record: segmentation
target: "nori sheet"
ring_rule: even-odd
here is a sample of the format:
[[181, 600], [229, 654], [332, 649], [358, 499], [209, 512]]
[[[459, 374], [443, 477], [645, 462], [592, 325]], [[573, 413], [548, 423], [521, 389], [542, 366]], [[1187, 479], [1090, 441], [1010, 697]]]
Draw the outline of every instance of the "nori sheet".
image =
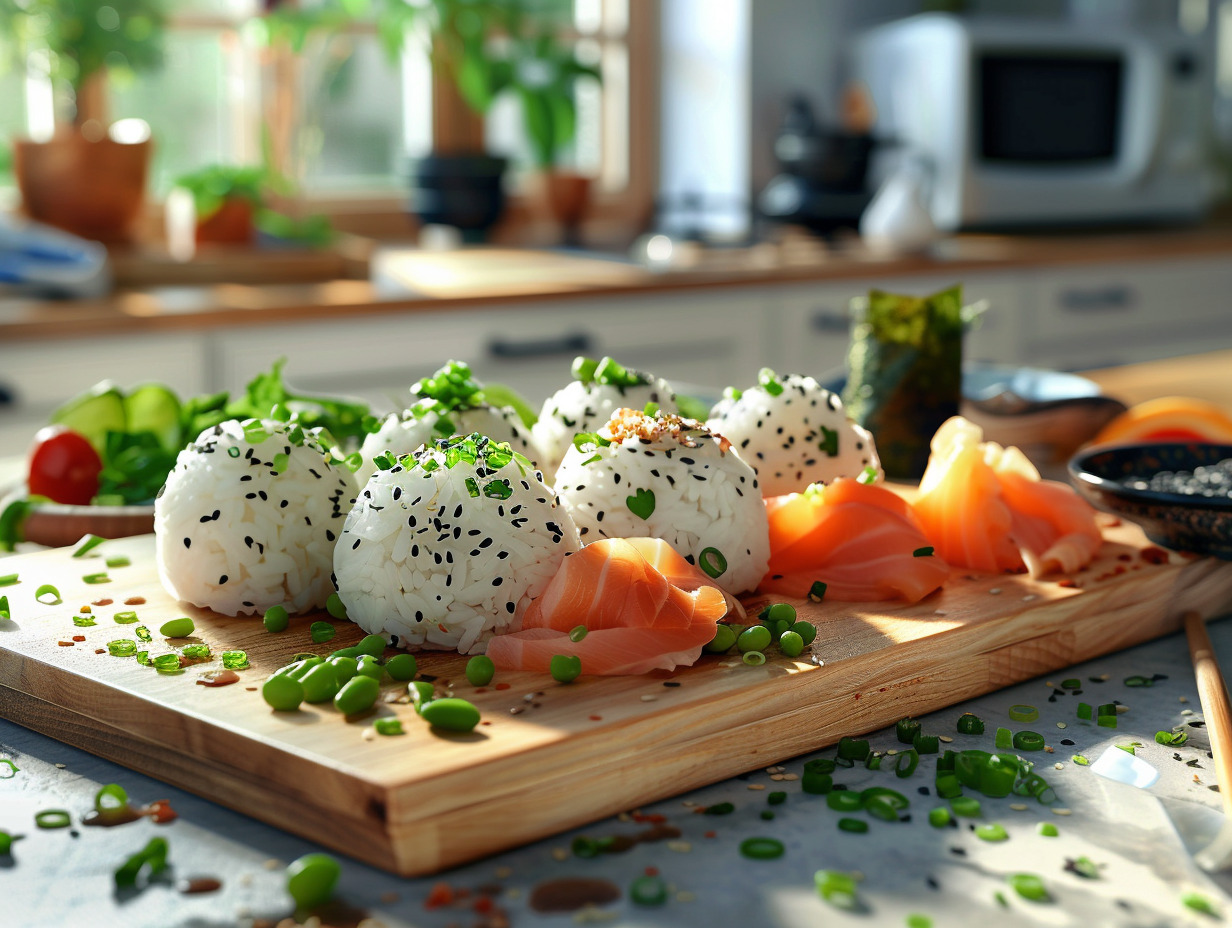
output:
[[854, 325], [848, 359], [849, 374], [843, 398], [849, 416], [871, 431], [887, 477], [919, 479], [927, 464], [930, 440], [940, 424], [958, 413], [961, 398], [964, 319], [961, 284], [925, 297], [893, 294], [872, 289], [862, 316]]

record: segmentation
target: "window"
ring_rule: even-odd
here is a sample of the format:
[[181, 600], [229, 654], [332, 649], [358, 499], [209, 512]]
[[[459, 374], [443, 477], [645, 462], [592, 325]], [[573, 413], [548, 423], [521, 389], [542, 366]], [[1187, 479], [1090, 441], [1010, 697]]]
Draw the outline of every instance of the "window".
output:
[[[402, 216], [407, 156], [427, 152], [436, 142], [485, 139], [487, 149], [513, 159], [511, 217], [515, 224], [533, 219], [533, 211], [516, 194], [529, 190], [527, 150], [516, 101], [502, 98], [482, 122], [448, 88], [436, 87], [424, 48], [409, 40], [399, 63], [389, 61], [373, 24], [360, 21], [337, 30], [313, 33], [299, 54], [259, 40], [259, 0], [177, 0], [167, 25], [164, 69], [111, 86], [112, 118], [139, 117], [149, 122], [156, 142], [151, 190], [161, 200], [178, 176], [212, 163], [257, 164], [265, 158], [298, 185], [310, 208], [334, 214], [340, 226], [361, 231], [406, 230]], [[579, 126], [569, 162], [597, 179], [592, 215], [601, 222], [637, 223], [650, 210], [653, 188], [657, 0], [561, 0], [569, 16], [562, 33], [575, 41], [578, 58], [601, 69], [603, 82], [579, 81], [575, 91]], [[40, 119], [41, 98], [27, 87], [27, 129]], [[0, 116], [0, 131], [14, 131], [24, 115], [8, 107]], [[10, 74], [0, 88], [9, 98]]]

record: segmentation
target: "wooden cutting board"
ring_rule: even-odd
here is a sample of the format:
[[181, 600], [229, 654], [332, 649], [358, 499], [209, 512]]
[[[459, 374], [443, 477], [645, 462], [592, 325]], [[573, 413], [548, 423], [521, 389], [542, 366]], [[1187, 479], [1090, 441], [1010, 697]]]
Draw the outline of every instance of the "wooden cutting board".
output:
[[[256, 688], [297, 651], [324, 653], [359, 640], [359, 630], [343, 621], [331, 643], [312, 645], [307, 626], [325, 615], [296, 618], [285, 633], [269, 634], [258, 620], [222, 617], [172, 602], [156, 580], [153, 535], [108, 542], [81, 560], [62, 549], [7, 559], [0, 573], [18, 572], [20, 583], [0, 589], [11, 601], [12, 622], [0, 622], [0, 715], [403, 876], [430, 873], [837, 742], [840, 736], [863, 733], [1177, 630], [1181, 612], [1192, 608], [1207, 617], [1225, 612], [1232, 601], [1232, 563], [1161, 554], [1130, 524], [1110, 528], [1100, 558], [1071, 585], [957, 572], [947, 589], [915, 606], [795, 603], [820, 630], [811, 652], [794, 661], [776, 653], [763, 666], [747, 666], [732, 656], [708, 657], [673, 675], [582, 679], [567, 686], [532, 674], [503, 674], [481, 692], [466, 683], [458, 655], [423, 654], [420, 669], [481, 708], [483, 723], [469, 736], [433, 732], [406, 704], [382, 703], [375, 714], [402, 718], [407, 735], [364, 737], [372, 717], [347, 721], [327, 704], [285, 714], [269, 711]], [[134, 625], [115, 624], [113, 614], [132, 609], [155, 634], [151, 656], [169, 649], [156, 632], [164, 620], [186, 614], [196, 619], [197, 636], [214, 650], [246, 649], [252, 663], [238, 684], [213, 690], [194, 683], [205, 664], [172, 677], [98, 650], [115, 638], [134, 638]], [[132, 565], [108, 570], [109, 584], [87, 585], [81, 576], [104, 570], [102, 556], [128, 555]], [[33, 595], [44, 582], [57, 585], [63, 603], [42, 606]], [[80, 629], [71, 621], [82, 605], [112, 601], [91, 607], [98, 625]], [[390, 684], [389, 699], [405, 690]], [[62, 647], [78, 633], [85, 641]]]

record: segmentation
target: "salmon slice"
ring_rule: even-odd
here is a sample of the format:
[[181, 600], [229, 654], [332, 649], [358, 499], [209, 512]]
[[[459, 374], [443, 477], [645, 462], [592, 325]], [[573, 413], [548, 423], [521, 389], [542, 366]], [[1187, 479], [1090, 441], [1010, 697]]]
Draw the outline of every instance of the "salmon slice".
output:
[[[528, 670], [547, 673], [554, 655], [576, 655], [581, 658], [583, 674], [635, 674], [693, 664], [714, 635], [717, 622], [730, 612], [726, 595], [661, 539], [602, 539], [566, 556], [544, 593], [528, 606], [521, 631], [493, 637], [486, 652], [498, 670]], [[587, 627], [587, 635], [579, 642], [572, 641], [568, 633], [579, 625]]]
[[954, 565], [987, 572], [1026, 571], [1034, 578], [1056, 571], [1072, 573], [1092, 560], [1104, 541], [1095, 520], [1095, 510], [1065, 484], [1041, 479], [1037, 470], [1019, 449], [982, 441], [982, 429], [959, 416], [944, 423], [933, 438], [930, 458], [914, 506], [925, 532], [938, 554]]
[[760, 592], [806, 597], [815, 582], [826, 583], [825, 598], [844, 602], [901, 599], [914, 603], [940, 587], [948, 577], [948, 567], [940, 557], [916, 553], [930, 546], [909, 504], [891, 490], [841, 477], [822, 489], [767, 499], [771, 549], [770, 566], [759, 587]]

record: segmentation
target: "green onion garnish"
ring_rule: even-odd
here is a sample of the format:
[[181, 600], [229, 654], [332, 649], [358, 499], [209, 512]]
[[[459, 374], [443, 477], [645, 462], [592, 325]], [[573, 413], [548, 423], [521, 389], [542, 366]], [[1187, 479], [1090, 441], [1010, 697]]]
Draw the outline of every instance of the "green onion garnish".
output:
[[89, 585], [96, 585], [110, 582], [109, 576], [105, 573], [93, 573], [82, 576], [82, 581]]
[[119, 568], [131, 565], [131, 560], [126, 556], [122, 555], [119, 555], [106, 558], [105, 565], [109, 568]]
[[869, 741], [864, 739], [855, 739], [844, 736], [840, 738], [837, 748], [837, 754], [838, 758], [856, 761], [865, 759], [869, 753], [870, 749]]
[[1135, 675], [1126, 678], [1123, 682], [1125, 686], [1134, 687], [1152, 687], [1155, 681], [1151, 678], [1139, 675]]
[[136, 653], [137, 649], [136, 643], [131, 640], [123, 639], [119, 639], [108, 642], [106, 646], [109, 652], [112, 656], [125, 657], [132, 656]]
[[322, 621], [312, 622], [309, 629], [311, 640], [315, 643], [322, 643], [330, 640], [336, 636], [336, 629], [332, 623]]
[[201, 643], [184, 646], [181, 650], [181, 654], [186, 658], [193, 660], [206, 660], [210, 658], [211, 654], [210, 648], [207, 644]]
[[744, 664], [752, 666], [759, 666], [765, 664], [766, 658], [764, 652], [757, 650], [748, 650], [743, 653], [742, 660]]
[[14, 777], [20, 769], [10, 758], [0, 758], [0, 779], [9, 779]]
[[172, 653], [160, 655], [152, 659], [150, 663], [158, 673], [177, 673], [181, 671], [179, 655]]
[[123, 611], [113, 614], [113, 620], [118, 624], [132, 624], [138, 621], [138, 614], [134, 611]]
[[139, 650], [135, 655], [137, 663], [143, 666], [149, 666], [150, 664], [149, 654], [148, 650]]
[[1077, 678], [1067, 678], [1061, 682], [1061, 687], [1067, 689], [1080, 689], [1082, 685], [1081, 680]]
[[158, 874], [165, 870], [167, 865], [166, 861], [168, 846], [165, 838], [157, 837], [150, 840], [144, 848], [126, 860], [114, 873], [114, 881], [117, 888], [128, 888], [136, 886], [138, 877], [143, 868], [147, 868], [151, 876]]
[[[51, 584], [44, 584], [39, 586], [35, 593], [35, 599], [45, 605], [58, 605], [62, 603], [61, 595], [57, 587]], [[54, 601], [45, 602], [44, 597], [52, 597]]]
[[779, 381], [775, 372], [769, 368], [762, 368], [758, 374], [758, 385], [762, 387], [766, 393], [772, 396], [776, 396], [781, 395], [784, 389], [783, 384]]
[[139, 625], [133, 630], [138, 640], [145, 642], [150, 642], [152, 639], [152, 635], [148, 628], [143, 625]]
[[935, 552], [934, 546], [924, 546], [913, 550], [913, 557], [924, 557], [933, 556]]
[[35, 813], [35, 820], [36, 826], [42, 829], [57, 829], [71, 826], [71, 817], [69, 811], [62, 809], [49, 809]]
[[1008, 711], [1008, 715], [1011, 720], [1018, 722], [1033, 722], [1039, 718], [1039, 711], [1035, 706], [1020, 704], [1011, 706]]
[[[11, 611], [7, 596], [0, 596], [0, 620], [11, 620]], [[89, 624], [93, 624], [92, 620]]]
[[1014, 748], [1018, 750], [1029, 751], [1033, 751], [1042, 750], [1045, 745], [1045, 738], [1040, 734], [1033, 731], [1023, 730], [1014, 734], [1012, 743]]
[[397, 718], [393, 717], [382, 717], [374, 720], [373, 727], [378, 734], [390, 736], [405, 734], [401, 721]]
[[814, 581], [808, 591], [807, 598], [814, 603], [821, 602], [824, 597], [827, 587], [826, 583], [819, 581]]
[[901, 753], [896, 756], [894, 769], [897, 777], [904, 778], [911, 776], [915, 771], [919, 762], [919, 755], [916, 750], [912, 749]]
[[78, 627], [91, 627], [97, 624], [95, 617], [90, 614], [80, 614], [73, 617], [73, 624]]
[[13, 585], [19, 582], [19, 574], [13, 572], [12, 574], [0, 575], [0, 587]]
[[962, 817], [974, 818], [980, 816], [982, 807], [980, 801], [974, 797], [958, 796], [950, 800], [952, 809], [955, 815]]
[[985, 726], [982, 720], [977, 716], [971, 713], [965, 713], [959, 717], [957, 724], [957, 731], [962, 734], [978, 735], [983, 734]]
[[747, 858], [759, 860], [765, 860], [776, 859], [784, 855], [785, 845], [777, 839], [765, 837], [751, 837], [741, 842], [739, 849], [741, 855]]
[[1071, 759], [1076, 764], [1080, 766], [1090, 766], [1090, 760], [1086, 756], [1078, 754], [1079, 755], [1073, 755]]
[[917, 733], [913, 740], [913, 747], [918, 753], [925, 754], [935, 754], [939, 752], [940, 746], [939, 736]]
[[242, 650], [227, 650], [222, 653], [221, 657], [223, 668], [231, 670], [240, 670], [249, 667], [249, 661], [246, 652]]
[[815, 872], [814, 877], [815, 886], [822, 899], [838, 908], [846, 910], [855, 910], [858, 906], [856, 883], [854, 876], [846, 872], [822, 869]]
[[77, 558], [81, 557], [94, 548], [103, 543], [107, 539], [89, 533], [70, 557]]
[[995, 736], [995, 746], [999, 749], [1007, 750], [1013, 748], [1013, 734], [1010, 729], [1002, 727], [998, 727]]
[[698, 563], [704, 572], [713, 579], [720, 577], [728, 569], [728, 563], [721, 551], [713, 547], [706, 547], [701, 552], [698, 558]]

